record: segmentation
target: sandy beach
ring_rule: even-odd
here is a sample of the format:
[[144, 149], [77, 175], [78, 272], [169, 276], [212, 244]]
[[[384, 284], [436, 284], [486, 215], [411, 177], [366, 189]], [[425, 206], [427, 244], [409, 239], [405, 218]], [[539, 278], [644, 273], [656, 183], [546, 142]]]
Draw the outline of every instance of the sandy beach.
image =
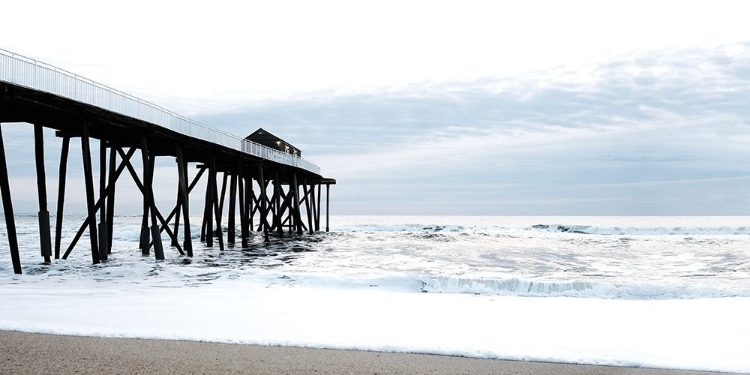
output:
[[177, 341], [65, 336], [7, 331], [0, 331], [0, 373], [5, 374], [193, 374], [220, 373], [253, 374], [525, 374], [709, 374], [705, 372], [677, 371], [653, 369], [492, 360], [430, 355], [297, 348]]

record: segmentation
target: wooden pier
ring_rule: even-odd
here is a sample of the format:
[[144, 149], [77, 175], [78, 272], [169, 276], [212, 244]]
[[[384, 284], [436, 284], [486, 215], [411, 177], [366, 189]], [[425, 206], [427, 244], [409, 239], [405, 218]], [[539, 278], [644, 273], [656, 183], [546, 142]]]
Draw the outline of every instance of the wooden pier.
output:
[[[127, 171], [143, 197], [142, 224], [139, 245], [142, 254], [164, 259], [162, 232], [166, 235], [172, 247], [182, 255], [193, 256], [189, 198], [192, 191], [203, 180], [206, 185], [200, 238], [208, 247], [247, 246], [251, 231], [262, 232], [267, 242], [271, 236], [298, 235], [320, 231], [322, 186], [326, 187], [325, 231], [329, 230], [328, 204], [330, 188], [336, 181], [322, 176], [319, 167], [301, 158], [301, 151], [261, 128], [246, 138], [241, 138], [201, 124], [147, 102], [49, 65], [0, 49], [0, 184], [11, 258], [15, 273], [22, 273], [1, 123], [29, 123], [34, 127], [34, 140], [41, 256], [45, 262], [68, 257], [84, 233], [89, 232], [92, 263], [107, 260], [112, 248], [116, 188], [122, 174]], [[79, 137], [84, 171], [87, 217], [64, 252], [61, 240], [70, 140]], [[53, 129], [62, 143], [54, 240], [50, 224], [45, 167], [43, 128]], [[177, 169], [178, 181], [176, 204], [167, 214], [156, 206], [153, 185], [156, 158], [173, 158]], [[98, 140], [99, 172], [97, 195], [91, 157], [91, 139]], [[130, 161], [139, 157], [143, 169], [138, 172]], [[227, 235], [225, 240], [222, 228], [226, 205]], [[193, 166], [198, 171], [191, 180], [188, 176]], [[181, 231], [184, 241], [180, 243], [177, 236]]]

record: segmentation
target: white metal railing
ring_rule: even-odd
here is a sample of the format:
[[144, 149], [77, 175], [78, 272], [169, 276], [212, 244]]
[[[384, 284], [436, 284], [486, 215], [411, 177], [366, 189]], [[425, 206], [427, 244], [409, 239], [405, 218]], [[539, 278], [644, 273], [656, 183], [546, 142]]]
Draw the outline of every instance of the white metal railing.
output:
[[205, 140], [229, 148], [282, 164], [298, 167], [320, 175], [320, 167], [295, 155], [273, 149], [192, 120], [156, 105], [64, 70], [0, 48], [0, 81], [49, 93], [158, 125], [181, 134]]

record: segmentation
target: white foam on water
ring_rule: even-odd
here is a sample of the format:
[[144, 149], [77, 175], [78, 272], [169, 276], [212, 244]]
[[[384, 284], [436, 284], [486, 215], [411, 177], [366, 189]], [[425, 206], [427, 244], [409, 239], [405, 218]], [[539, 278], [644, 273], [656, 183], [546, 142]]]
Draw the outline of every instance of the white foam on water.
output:
[[[641, 218], [337, 217], [338, 232], [275, 240], [267, 245], [255, 235], [248, 250], [205, 248], [196, 240], [200, 227], [193, 226], [195, 258], [180, 257], [163, 237], [167, 260], [158, 263], [138, 249], [140, 217], [116, 218], [113, 252], [106, 263], [92, 266], [85, 234], [69, 259], [41, 265], [35, 215], [17, 218], [24, 275], [13, 275], [8, 255], [0, 258], [0, 329], [79, 335], [176, 339], [256, 344], [429, 353], [472, 357], [721, 371], [750, 372], [750, 247], [750, 237], [742, 231], [748, 218]], [[82, 218], [68, 218], [64, 223], [64, 249], [79, 226]], [[7, 249], [4, 227], [0, 227], [0, 249]]]

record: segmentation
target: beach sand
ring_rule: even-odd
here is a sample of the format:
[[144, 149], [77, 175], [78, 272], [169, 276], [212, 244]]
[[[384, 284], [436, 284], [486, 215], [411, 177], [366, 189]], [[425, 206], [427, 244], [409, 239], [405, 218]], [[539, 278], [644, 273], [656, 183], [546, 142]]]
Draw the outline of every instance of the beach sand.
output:
[[672, 374], [705, 374], [709, 373], [633, 368], [475, 359], [447, 356], [316, 349], [160, 340], [84, 337], [0, 331], [0, 373], [5, 374], [196, 374], [219, 373], [246, 374]]

